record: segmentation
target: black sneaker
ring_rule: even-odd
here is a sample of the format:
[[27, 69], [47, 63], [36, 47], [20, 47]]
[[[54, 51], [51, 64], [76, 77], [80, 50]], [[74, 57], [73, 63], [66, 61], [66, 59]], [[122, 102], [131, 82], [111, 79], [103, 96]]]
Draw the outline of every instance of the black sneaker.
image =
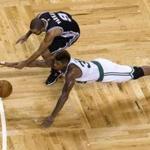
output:
[[45, 83], [46, 85], [50, 85], [54, 84], [61, 75], [61, 73], [55, 70], [52, 70], [50, 75], [48, 77]]

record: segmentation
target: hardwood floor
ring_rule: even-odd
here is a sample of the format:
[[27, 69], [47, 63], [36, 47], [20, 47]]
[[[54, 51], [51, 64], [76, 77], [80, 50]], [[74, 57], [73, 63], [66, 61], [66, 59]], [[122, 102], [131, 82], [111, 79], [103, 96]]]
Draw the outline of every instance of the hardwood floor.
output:
[[[6, 112], [8, 135], [8, 146], [10, 150], [136, 150], [150, 150], [150, 144], [150, 77], [142, 78], [138, 80], [120, 84], [112, 83], [106, 83], [76, 84], [71, 93], [67, 102], [52, 126], [47, 129], [43, 129], [39, 126], [37, 121], [45, 117], [53, 110], [61, 91], [63, 84], [63, 79], [59, 79], [55, 85], [51, 86], [46, 86], [44, 82], [49, 73], [50, 69], [32, 68], [26, 68], [22, 70], [13, 69], [1, 67], [0, 80], [5, 79], [10, 81], [13, 86], [13, 92], [11, 96], [4, 100], [5, 112]], [[31, 55], [38, 47], [45, 34], [38, 36], [32, 35], [25, 44], [15, 44], [16, 40], [28, 30], [31, 19], [37, 14], [42, 11], [56, 11], [61, 10], [69, 12], [76, 19], [80, 26], [81, 32], [81, 36], [77, 42], [67, 50], [75, 57], [86, 60], [90, 60], [98, 57], [107, 58], [120, 64], [137, 65], [150, 65], [150, 0], [59, 0], [1, 0], [0, 3], [0, 60], [13, 61], [23, 60]]]

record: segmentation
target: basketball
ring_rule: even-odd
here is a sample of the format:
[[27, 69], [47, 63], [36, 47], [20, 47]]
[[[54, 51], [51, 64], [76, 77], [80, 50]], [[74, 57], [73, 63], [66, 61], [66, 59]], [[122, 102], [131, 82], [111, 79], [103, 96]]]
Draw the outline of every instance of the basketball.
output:
[[0, 80], [0, 97], [4, 98], [8, 97], [12, 92], [12, 88], [13, 90], [11, 83], [9, 81], [5, 80]]

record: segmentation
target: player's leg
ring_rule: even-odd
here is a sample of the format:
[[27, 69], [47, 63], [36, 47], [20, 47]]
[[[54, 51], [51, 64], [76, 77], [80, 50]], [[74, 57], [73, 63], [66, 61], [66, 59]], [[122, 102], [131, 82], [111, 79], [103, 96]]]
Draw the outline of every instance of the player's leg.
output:
[[150, 66], [141, 66], [142, 69], [144, 73], [144, 76], [146, 76], [150, 75]]
[[150, 68], [148, 67], [132, 67], [130, 66], [117, 64], [106, 59], [98, 59], [97, 61], [102, 65], [104, 73], [104, 77], [102, 82], [123, 82], [128, 81], [132, 79], [137, 79], [145, 75], [149, 75], [150, 73]]
[[[50, 85], [56, 82], [59, 77], [60, 77], [61, 73], [59, 71], [52, 69], [51, 68], [51, 72], [47, 79], [46, 78], [45, 84]], [[42, 55], [43, 58], [47, 64], [47, 65], [51, 67], [52, 65], [52, 63], [54, 56], [49, 50], [49, 49], [45, 51]]]
[[[59, 51], [64, 50], [70, 46], [77, 41], [77, 40], [79, 36], [79, 34], [77, 34], [77, 36], [66, 38], [60, 37], [56, 37], [53, 42], [49, 47], [49, 51], [52, 53], [50, 54], [54, 54], [58, 52]], [[62, 74], [61, 71], [56, 71], [58, 70], [51, 69], [51, 72], [47, 79], [45, 83], [48, 85], [51, 85], [57, 81], [57, 80], [61, 75]]]
[[[52, 69], [51, 68], [51, 72], [47, 79], [46, 78], [45, 84], [50, 85], [56, 82], [59, 77], [60, 77], [61, 73], [59, 71]], [[51, 66], [52, 64], [53, 59], [54, 57], [53, 52], [48, 49], [42, 54], [43, 59], [47, 62], [47, 65]], [[52, 45], [54, 45], [55, 42], [56, 45], [57, 46], [56, 42], [53, 41]]]
[[47, 65], [50, 67], [52, 66], [52, 61], [54, 57], [55, 56], [51, 53], [50, 53], [48, 49], [43, 53], [41, 54], [43, 55], [41, 55]]

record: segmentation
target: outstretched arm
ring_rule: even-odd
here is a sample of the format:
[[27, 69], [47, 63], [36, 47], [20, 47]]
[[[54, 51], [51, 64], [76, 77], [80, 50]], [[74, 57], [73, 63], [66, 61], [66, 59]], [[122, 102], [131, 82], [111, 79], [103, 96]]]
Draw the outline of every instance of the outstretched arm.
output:
[[29, 36], [33, 33], [29, 30], [26, 34], [20, 37], [16, 42], [16, 44], [21, 43], [21, 44], [25, 42], [29, 37]]
[[[44, 68], [48, 68], [51, 66], [48, 66], [46, 62], [43, 60], [36, 60], [31, 63], [25, 66], [26, 67], [37, 67]], [[1, 63], [0, 61], [0, 65], [5, 67], [16, 68], [15, 66], [23, 61], [17, 62], [6, 62], [2, 61]]]
[[30, 63], [36, 59], [47, 49], [49, 45], [52, 45], [50, 44], [54, 41], [53, 40], [55, 37], [60, 35], [62, 31], [60, 29], [56, 28], [54, 29], [50, 32], [49, 32], [46, 34], [44, 39], [41, 43], [37, 51], [32, 54], [28, 59], [21, 63], [16, 66], [16, 68], [21, 69], [26, 66], [26, 65]]
[[68, 72], [65, 78], [65, 82], [61, 95], [58, 100], [58, 101], [53, 111], [50, 116], [47, 117], [42, 124], [42, 126], [47, 127], [49, 127], [53, 122], [55, 118], [58, 114], [64, 105], [68, 98], [70, 92], [75, 83], [75, 81], [76, 75], [74, 71], [73, 71], [69, 73]]

